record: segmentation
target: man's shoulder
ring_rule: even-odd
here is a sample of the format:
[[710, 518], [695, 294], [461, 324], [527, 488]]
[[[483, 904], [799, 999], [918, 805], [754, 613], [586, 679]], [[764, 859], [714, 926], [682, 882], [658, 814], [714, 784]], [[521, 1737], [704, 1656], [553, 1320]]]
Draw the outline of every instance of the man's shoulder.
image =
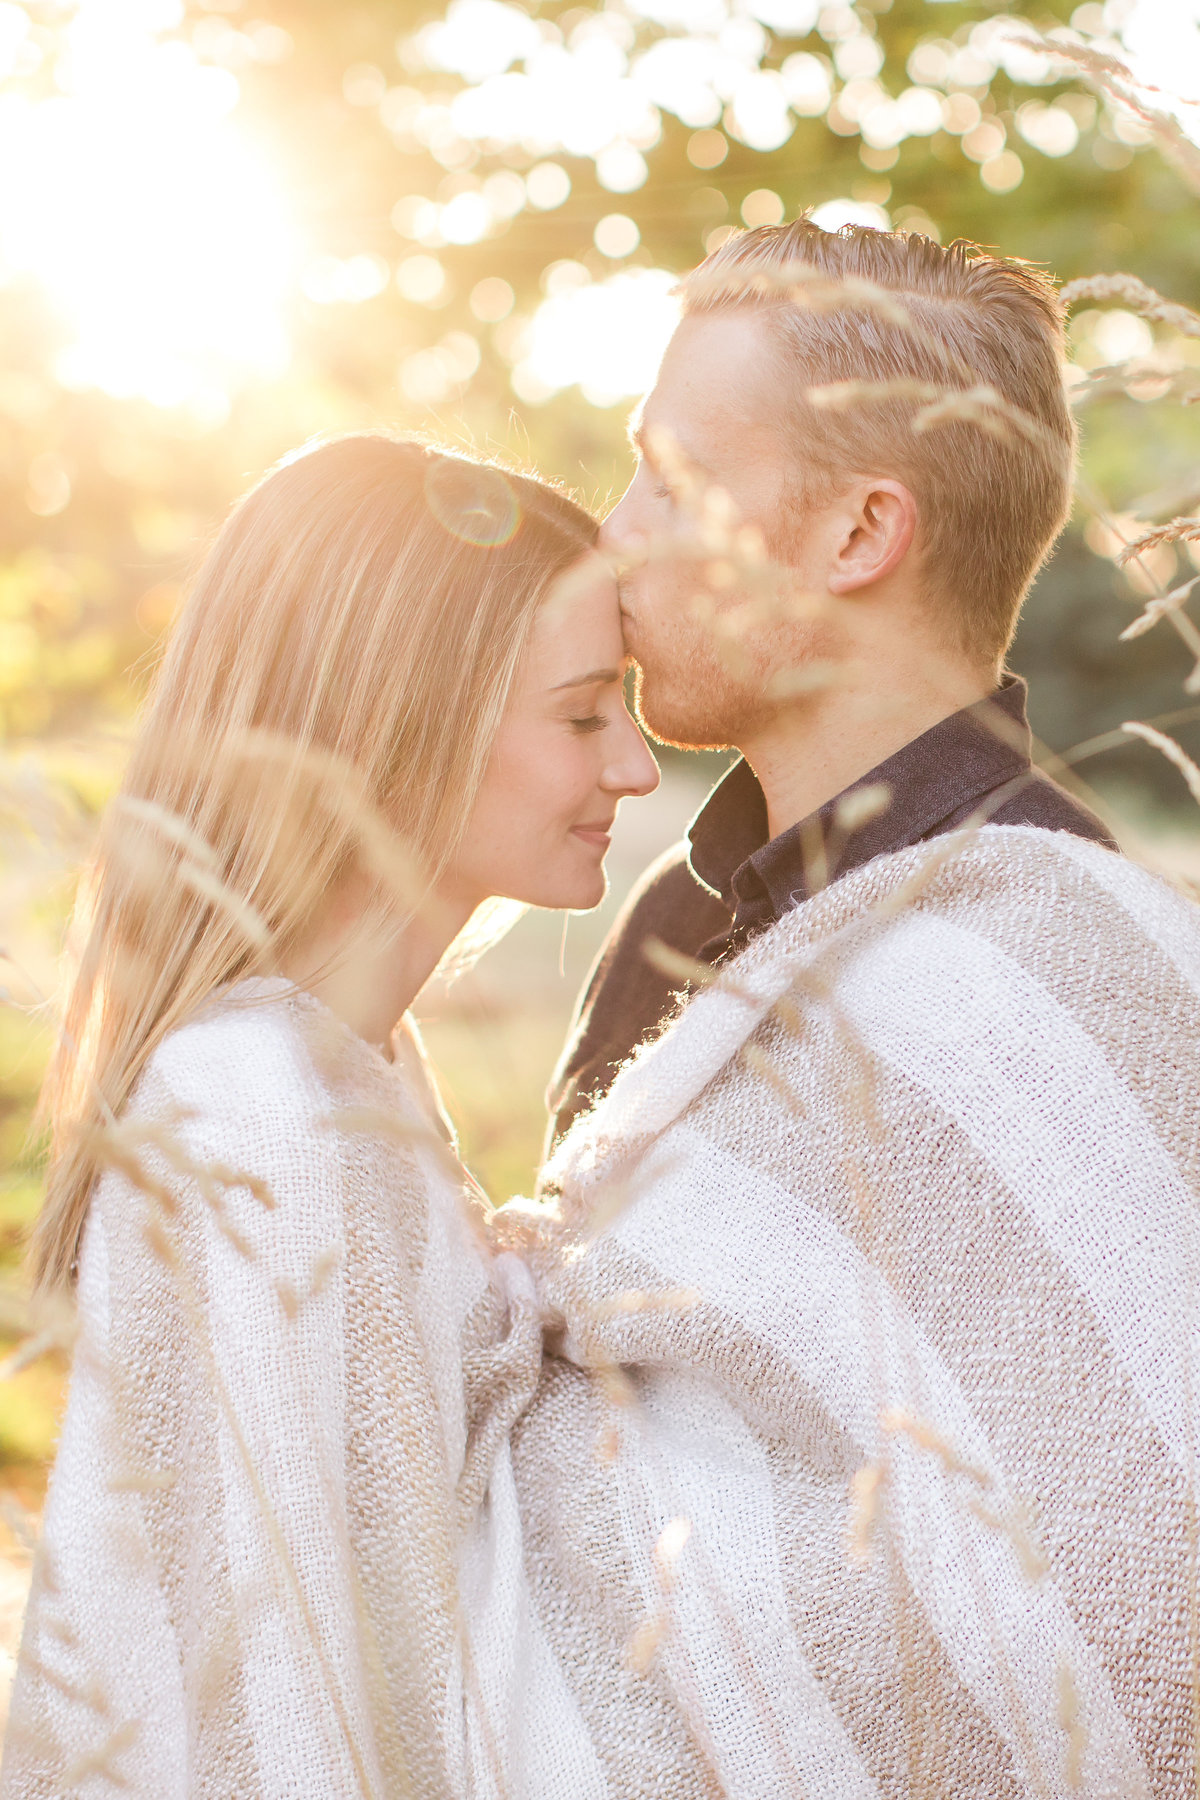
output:
[[1136, 999], [1133, 966], [1163, 949], [1200, 984], [1200, 909], [1165, 879], [1098, 841], [1073, 831], [1025, 825], [990, 824], [943, 835], [880, 858], [849, 873], [788, 915], [748, 955], [810, 956], [819, 945], [839, 943], [838, 959], [852, 961], [863, 945], [888, 946], [881, 968], [925, 954], [951, 964], [973, 956], [987, 960], [993, 975], [1009, 986], [1026, 975], [1080, 978], [1092, 969], [1107, 987]]
[[1024, 826], [1065, 833], [1115, 849], [1116, 841], [1107, 826], [1087, 805], [1039, 769], [1031, 768], [1009, 796], [989, 813], [989, 822], [995, 825]]
[[677, 949], [693, 955], [710, 938], [729, 929], [730, 913], [720, 898], [699, 880], [690, 865], [687, 841], [679, 841], [656, 858], [633, 885], [606, 939], [606, 950], [616, 950], [626, 938], [651, 933]]

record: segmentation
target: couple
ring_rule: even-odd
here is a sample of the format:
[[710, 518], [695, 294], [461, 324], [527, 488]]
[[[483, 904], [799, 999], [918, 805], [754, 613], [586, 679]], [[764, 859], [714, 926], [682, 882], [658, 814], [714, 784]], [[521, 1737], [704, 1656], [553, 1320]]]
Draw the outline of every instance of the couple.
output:
[[[684, 315], [640, 420], [635, 481], [604, 528], [538, 481], [381, 436], [350, 437], [289, 459], [235, 509], [176, 627], [86, 894], [86, 934], [51, 1089], [56, 1144], [35, 1254], [43, 1288], [77, 1293], [80, 1332], [6, 1743], [3, 1795], [644, 1797], [1159, 1796], [1193, 1793], [1197, 1758], [1196, 1332], [1200, 932], [1193, 907], [1118, 855], [1098, 820], [1030, 766], [1021, 684], [1001, 671], [1020, 600], [1067, 514], [1074, 445], [1055, 292], [1034, 270], [956, 245], [802, 221], [733, 238], [683, 284]], [[679, 849], [649, 871], [599, 958], [561, 1068], [542, 1200], [486, 1214], [460, 1164], [407, 1010], [452, 945], [485, 942], [497, 902], [592, 907], [616, 805], [657, 780], [621, 688], [632, 656], [643, 722], [662, 741], [741, 750]]]

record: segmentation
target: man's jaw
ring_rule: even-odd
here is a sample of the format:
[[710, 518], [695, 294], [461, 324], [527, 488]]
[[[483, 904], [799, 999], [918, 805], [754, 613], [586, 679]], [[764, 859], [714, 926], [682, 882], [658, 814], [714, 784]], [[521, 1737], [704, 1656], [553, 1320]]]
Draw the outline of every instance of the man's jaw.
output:
[[630, 604], [632, 597], [629, 583], [625, 581], [618, 581], [618, 590], [621, 627], [626, 654], [636, 661], [636, 638], [637, 632], [636, 617]]

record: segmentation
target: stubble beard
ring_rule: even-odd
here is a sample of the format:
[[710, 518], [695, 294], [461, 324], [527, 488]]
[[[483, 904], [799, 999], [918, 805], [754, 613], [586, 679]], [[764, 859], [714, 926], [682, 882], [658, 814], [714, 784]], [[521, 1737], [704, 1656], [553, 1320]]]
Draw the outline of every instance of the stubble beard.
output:
[[665, 670], [655, 658], [635, 665], [635, 709], [638, 720], [654, 741], [670, 747], [690, 750], [723, 749], [738, 741], [747, 714], [746, 697], [738, 694], [727, 673], [702, 655], [691, 656], [685, 649]]
[[[773, 667], [780, 659], [780, 646], [760, 639], [757, 643], [731, 644], [685, 608], [676, 618], [642, 606], [634, 584], [626, 579], [619, 584], [624, 611], [637, 625], [630, 648], [635, 664], [635, 713], [642, 726], [656, 742], [674, 748], [694, 750], [723, 749], [742, 744], [778, 712], [778, 701], [768, 696]], [[756, 673], [747, 664], [761, 665]]]

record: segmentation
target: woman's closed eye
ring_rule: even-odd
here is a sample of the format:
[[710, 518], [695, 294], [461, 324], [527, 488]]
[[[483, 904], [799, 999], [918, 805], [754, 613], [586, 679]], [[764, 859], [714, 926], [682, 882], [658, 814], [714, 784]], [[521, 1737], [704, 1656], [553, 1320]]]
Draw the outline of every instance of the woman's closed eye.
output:
[[573, 730], [580, 734], [584, 734], [601, 730], [607, 728], [608, 720], [600, 714], [591, 714], [583, 717], [571, 717], [569, 722]]

